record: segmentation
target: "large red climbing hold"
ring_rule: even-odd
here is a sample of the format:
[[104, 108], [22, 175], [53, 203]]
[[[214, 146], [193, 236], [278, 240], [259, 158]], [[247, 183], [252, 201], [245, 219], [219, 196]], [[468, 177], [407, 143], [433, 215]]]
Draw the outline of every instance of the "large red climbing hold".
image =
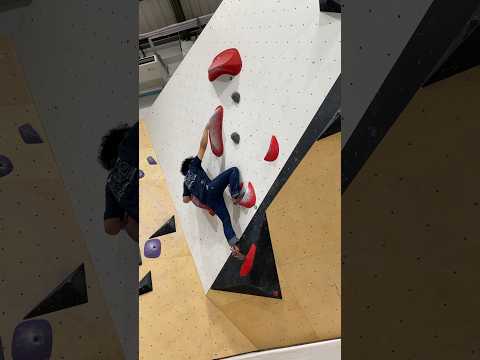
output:
[[209, 80], [212, 81], [223, 75], [229, 75], [234, 76], [238, 75], [241, 71], [242, 67], [242, 62], [240, 54], [238, 50], [234, 48], [232, 48], [223, 51], [215, 57], [212, 63], [209, 68], [208, 72]]
[[253, 267], [254, 262], [256, 253], [256, 245], [252, 243], [249, 250], [241, 267], [240, 272], [240, 276], [243, 277], [249, 275]]
[[[244, 194], [242, 199], [240, 200], [239, 205], [244, 207], [249, 208], [253, 207], [256, 203], [256, 197], [255, 190], [252, 183], [250, 182], [249, 181], [247, 188], [247, 189]], [[240, 188], [242, 188], [244, 183], [240, 183]]]
[[264, 160], [267, 161], [271, 162], [276, 160], [278, 158], [279, 152], [279, 145], [276, 137], [274, 136], [272, 136], [269, 148], [266, 155], [265, 154]]
[[222, 106], [218, 106], [215, 111], [214, 115], [210, 118], [209, 125], [209, 135], [211, 148], [213, 153], [218, 157], [223, 156], [223, 142], [222, 131], [223, 117], [224, 111]]

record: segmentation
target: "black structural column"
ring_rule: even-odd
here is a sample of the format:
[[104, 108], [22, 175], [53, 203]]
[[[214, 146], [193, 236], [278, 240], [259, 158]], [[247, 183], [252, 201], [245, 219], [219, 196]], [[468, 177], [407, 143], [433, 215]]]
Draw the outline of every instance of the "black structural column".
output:
[[186, 21], [186, 17], [181, 4], [180, 0], [170, 0], [170, 3], [175, 15], [176, 21], [178, 22], [182, 22]]

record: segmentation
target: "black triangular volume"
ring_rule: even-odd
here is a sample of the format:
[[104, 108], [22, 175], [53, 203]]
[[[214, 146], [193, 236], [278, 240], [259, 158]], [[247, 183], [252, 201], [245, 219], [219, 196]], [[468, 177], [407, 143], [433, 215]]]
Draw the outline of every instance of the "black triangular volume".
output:
[[158, 237], [172, 233], [176, 232], [175, 218], [173, 215], [168, 221], [157, 230], [154, 234], [150, 236], [150, 239]]
[[323, 12], [328, 12], [341, 13], [341, 5], [339, 1], [337, 0], [320, 0], [320, 11]]
[[4, 350], [1, 338], [0, 336], [0, 360], [5, 360]]
[[149, 271], [143, 278], [140, 282], [139, 287], [139, 295], [142, 295], [149, 292], [153, 291], [153, 287], [152, 282], [151, 272]]
[[327, 128], [321, 135], [318, 139], [319, 140], [320, 140], [327, 137], [337, 133], [341, 131], [341, 127], [342, 119], [341, 111], [338, 111], [334, 116], [334, 118], [330, 125]]
[[425, 82], [424, 87], [436, 82], [440, 81], [464, 71], [468, 70], [480, 64], [480, 47], [478, 46], [480, 43], [480, 21], [476, 19], [471, 21], [467, 27], [465, 34], [465, 37], [460, 44], [427, 81]]
[[87, 288], [84, 263], [73, 272], [58, 286], [38, 305], [28, 314], [23, 319], [27, 319], [38, 316], [87, 303], [88, 299]]
[[280, 284], [277, 272], [273, 250], [266, 216], [264, 213], [258, 218], [259, 223], [248, 227], [245, 232], [240, 241], [239, 246], [244, 254], [246, 254], [251, 245], [255, 244], [257, 249], [253, 267], [249, 275], [245, 277], [240, 277], [240, 270], [243, 263], [232, 256], [226, 262], [211, 288], [211, 289], [216, 290], [280, 299], [282, 298]]

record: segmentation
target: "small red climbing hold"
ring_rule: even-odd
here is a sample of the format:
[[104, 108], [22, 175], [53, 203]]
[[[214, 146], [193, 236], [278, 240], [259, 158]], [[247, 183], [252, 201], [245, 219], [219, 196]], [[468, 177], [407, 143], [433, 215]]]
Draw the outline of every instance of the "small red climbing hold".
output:
[[256, 245], [252, 244], [241, 267], [240, 272], [240, 276], [243, 277], [249, 275], [253, 267], [254, 259], [255, 261], [256, 249]]
[[196, 206], [203, 209], [207, 210], [211, 216], [214, 216], [215, 214], [215, 212], [210, 208], [206, 205], [201, 202], [198, 198], [192, 195], [192, 203]]
[[223, 156], [223, 142], [222, 131], [223, 117], [224, 111], [222, 106], [218, 106], [215, 111], [209, 122], [209, 135], [211, 148], [213, 153], [218, 157]]
[[[250, 182], [249, 181], [247, 188], [247, 189], [244, 194], [243, 197], [238, 204], [243, 207], [250, 208], [254, 206], [256, 202], [256, 195], [255, 190], [252, 183]], [[243, 183], [240, 183], [240, 187], [242, 190], [243, 186]]]
[[272, 136], [269, 148], [266, 155], [265, 154], [264, 160], [267, 161], [271, 162], [276, 160], [278, 158], [279, 152], [279, 145], [276, 137], [274, 136]]
[[223, 75], [229, 75], [234, 76], [238, 75], [241, 71], [242, 67], [242, 62], [240, 54], [238, 50], [234, 48], [232, 48], [223, 51], [216, 56], [212, 62], [209, 68], [208, 72], [209, 80], [212, 81]]

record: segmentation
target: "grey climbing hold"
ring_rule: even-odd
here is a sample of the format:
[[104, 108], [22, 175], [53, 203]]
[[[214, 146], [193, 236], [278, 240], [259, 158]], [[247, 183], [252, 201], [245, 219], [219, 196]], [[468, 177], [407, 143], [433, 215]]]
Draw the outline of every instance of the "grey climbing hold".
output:
[[139, 173], [139, 179], [143, 178], [145, 175], [143, 171], [139, 169], [138, 175]]
[[232, 100], [236, 103], [240, 103], [241, 97], [239, 92], [234, 92], [231, 96]]
[[236, 132], [235, 132], [231, 134], [231, 138], [232, 140], [235, 144], [239, 144], [240, 140], [240, 135]]

